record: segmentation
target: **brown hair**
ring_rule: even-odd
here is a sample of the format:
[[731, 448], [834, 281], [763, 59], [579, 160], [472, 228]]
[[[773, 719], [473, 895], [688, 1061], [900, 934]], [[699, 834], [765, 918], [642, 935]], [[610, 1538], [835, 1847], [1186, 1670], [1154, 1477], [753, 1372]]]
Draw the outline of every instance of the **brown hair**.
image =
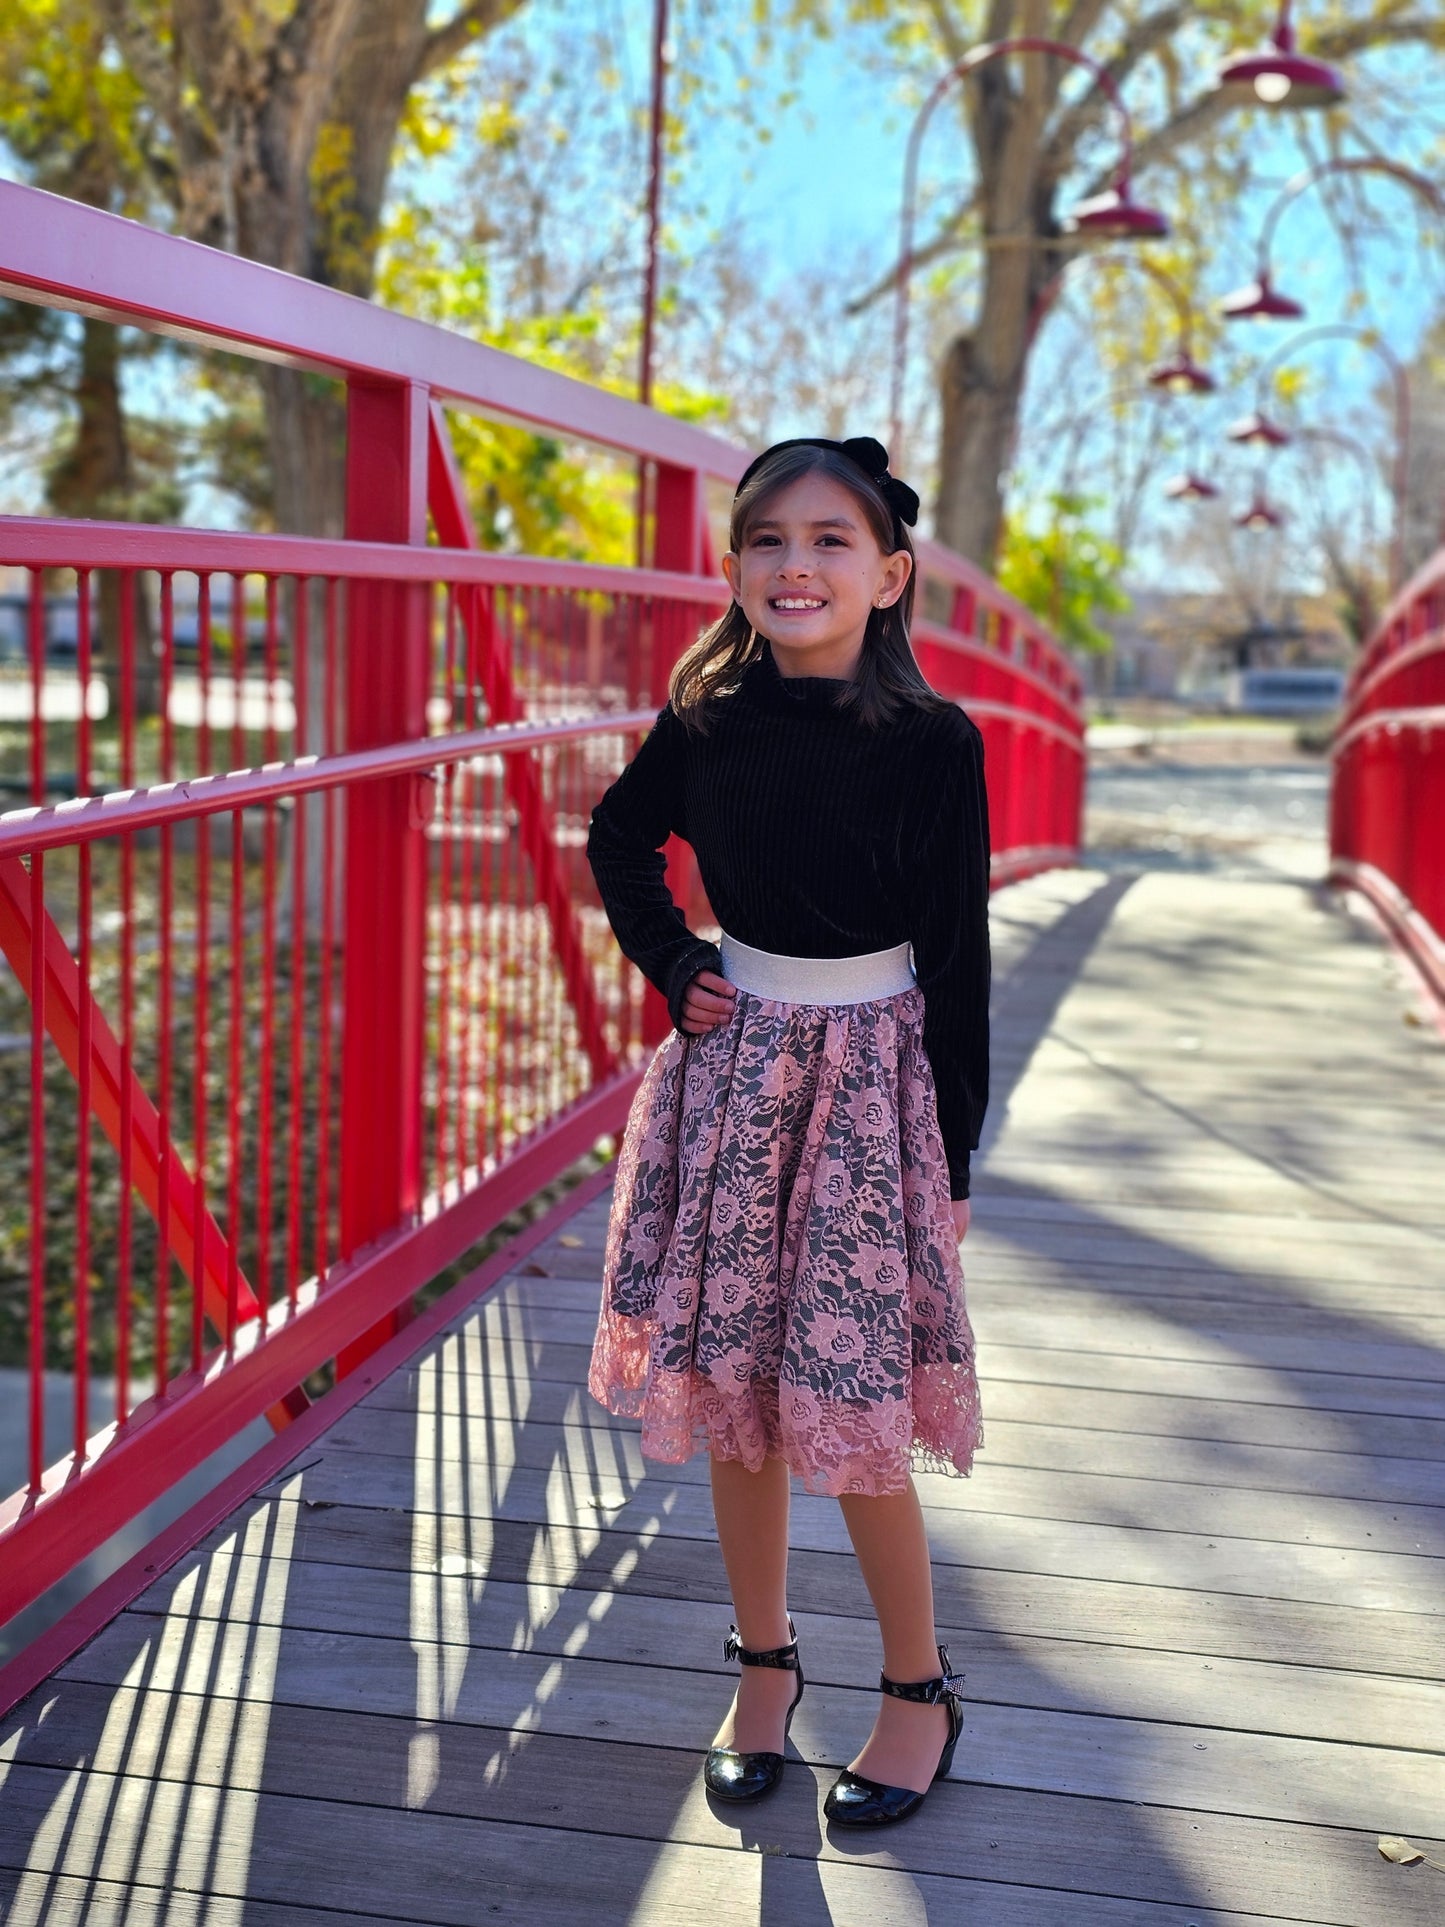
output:
[[[809, 473], [821, 473], [845, 487], [855, 499], [883, 553], [914, 552], [907, 530], [873, 480], [850, 458], [827, 447], [787, 444], [763, 459], [734, 499], [729, 530], [729, 549], [739, 554], [756, 519], [780, 492]], [[915, 568], [896, 602], [870, 612], [857, 670], [836, 706], [873, 728], [891, 721], [904, 703], [951, 709], [954, 705], [929, 685], [918, 666], [908, 639], [917, 578]], [[701, 634], [673, 668], [669, 688], [672, 708], [685, 724], [705, 734], [716, 713], [716, 704], [734, 692], [745, 670], [762, 656], [763, 642], [734, 598], [725, 614]]]

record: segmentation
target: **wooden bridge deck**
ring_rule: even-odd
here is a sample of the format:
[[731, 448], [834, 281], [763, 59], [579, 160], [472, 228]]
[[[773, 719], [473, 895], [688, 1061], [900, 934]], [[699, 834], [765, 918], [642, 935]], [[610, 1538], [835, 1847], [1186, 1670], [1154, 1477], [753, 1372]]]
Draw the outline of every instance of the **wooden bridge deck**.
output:
[[783, 1789], [760, 1809], [716, 1818], [699, 1789], [700, 1755], [732, 1688], [720, 1644], [729, 1617], [702, 1466], [646, 1471], [631, 1428], [598, 1412], [581, 1389], [608, 1198], [605, 1192], [168, 1574], [0, 1728], [0, 1904], [9, 1923], [225, 1923], [248, 1927], [504, 1922], [918, 1926], [1241, 1922], [1422, 1923], [1445, 1916], [1445, 1872], [1386, 1864], [1375, 1836], [1404, 1833], [1445, 1865], [1440, 1678], [1445, 1636], [1445, 1300], [1445, 1050], [1369, 927], [1305, 884], [1086, 872], [1037, 879], [995, 900], [999, 981], [993, 1129], [966, 1255], [985, 1380], [986, 1450], [971, 1481], [923, 1480], [936, 1554], [941, 1627], [967, 1676], [968, 1724], [953, 1775], [912, 1823], [871, 1840], [826, 1837], [820, 1793], [870, 1723], [877, 1647], [835, 1504], [796, 1500], [793, 1593], [810, 1680]]

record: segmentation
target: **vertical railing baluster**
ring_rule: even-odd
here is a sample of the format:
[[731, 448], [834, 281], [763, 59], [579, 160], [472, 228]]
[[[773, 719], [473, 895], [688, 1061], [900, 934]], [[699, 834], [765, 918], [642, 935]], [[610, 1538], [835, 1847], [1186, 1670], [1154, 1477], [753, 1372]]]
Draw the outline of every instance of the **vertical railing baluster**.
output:
[[[28, 1386], [27, 1440], [28, 1488], [32, 1494], [40, 1490], [44, 1473], [46, 1319], [45, 1296], [45, 1166], [46, 1144], [44, 1097], [45, 992], [44, 955], [44, 853], [36, 851], [30, 857], [29, 908], [31, 934], [29, 1124], [30, 1176]], [[43, 573], [38, 569], [29, 571], [28, 633], [31, 705], [30, 728], [30, 783], [32, 804], [39, 807], [45, 799], [44, 681], [46, 634]]]
[[[306, 876], [306, 826], [309, 797], [296, 796], [292, 809], [291, 1004], [290, 1057], [290, 1121], [288, 1138], [287, 1225], [286, 1269], [288, 1305], [293, 1314], [297, 1308], [301, 1268], [301, 1180], [304, 1126], [306, 964], [308, 945]], [[294, 714], [293, 755], [298, 756], [309, 739], [308, 680], [310, 577], [293, 578], [292, 686]]]
[[[77, 1182], [75, 1280], [75, 1346], [77, 1361], [88, 1357], [90, 1337], [90, 1212], [93, 1019], [92, 988], [92, 846], [88, 840], [77, 847], [77, 960], [79, 981], [76, 1172]], [[89, 711], [89, 686], [92, 662], [91, 572], [77, 571], [77, 667], [81, 699], [76, 734], [76, 795], [85, 796], [91, 792], [91, 729]], [[116, 1305], [116, 1420], [122, 1423], [128, 1410], [129, 1299], [118, 1291]], [[78, 1461], [83, 1456], [90, 1429], [88, 1403], [77, 1373], [73, 1446]]]
[[[226, 1101], [227, 1121], [227, 1200], [225, 1310], [225, 1344], [228, 1351], [234, 1348], [239, 1318], [242, 1162], [241, 1123], [244, 1034], [245, 1030], [244, 815], [241, 809], [230, 811], [231, 845], [229, 884], [229, 1053]], [[232, 718], [230, 748], [232, 770], [244, 767], [245, 759], [242, 729], [243, 674], [245, 647], [245, 577], [231, 574]]]
[[[117, 1301], [126, 1303], [132, 1290], [133, 1160], [135, 850], [133, 834], [120, 838], [121, 901], [120, 930], [119, 1165]], [[143, 593], [143, 580], [134, 570], [121, 570], [119, 576], [120, 677], [121, 697], [120, 738], [120, 784], [127, 791], [135, 785], [136, 595]]]
[[[319, 1026], [319, 1096], [316, 1272], [319, 1280], [326, 1279], [330, 1266], [334, 1160], [332, 1156], [333, 1000], [332, 958], [335, 939], [336, 790], [329, 786], [324, 790], [322, 873], [322, 932], [320, 978], [321, 1020]], [[324, 608], [324, 740], [326, 756], [336, 754], [339, 713], [338, 614], [339, 585], [336, 578], [327, 578]]]
[[[258, 1059], [256, 1249], [254, 1289], [263, 1328], [271, 1302], [270, 1259], [274, 1151], [272, 1119], [276, 983], [275, 904], [276, 858], [276, 804], [269, 799], [264, 805], [261, 907], [262, 935], [262, 1009]], [[264, 762], [269, 765], [277, 760], [276, 696], [278, 628], [278, 577], [265, 575], [264, 680]]]
[[[168, 818], [160, 827], [158, 928], [159, 932], [158, 1033], [156, 1098], [159, 1142], [156, 1296], [158, 1323], [169, 1316], [169, 1289], [172, 1269], [171, 1208], [173, 1165], [171, 1096], [173, 1004], [174, 826]], [[160, 781], [170, 783], [174, 772], [174, 725], [172, 711], [174, 683], [174, 577], [168, 570], [160, 578]], [[204, 1347], [200, 1291], [193, 1288], [190, 1307], [190, 1369], [199, 1372]]]
[[[195, 1070], [192, 1098], [192, 1125], [195, 1202], [193, 1218], [193, 1258], [191, 1275], [193, 1355], [200, 1356], [204, 1307], [208, 1189], [206, 1163], [208, 1152], [208, 1029], [210, 1018], [210, 861], [213, 824], [219, 819], [206, 816], [193, 819], [195, 834], [196, 895]], [[211, 771], [211, 659], [212, 637], [211, 575], [205, 572], [199, 576], [197, 613], [200, 726], [197, 758], [201, 775]], [[164, 1390], [165, 1377], [158, 1367], [158, 1385]]]

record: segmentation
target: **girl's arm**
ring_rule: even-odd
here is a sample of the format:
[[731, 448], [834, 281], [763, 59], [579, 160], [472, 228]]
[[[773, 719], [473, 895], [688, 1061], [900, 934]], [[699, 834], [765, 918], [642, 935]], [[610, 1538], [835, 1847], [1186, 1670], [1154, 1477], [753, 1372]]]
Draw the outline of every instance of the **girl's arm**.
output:
[[717, 946], [693, 934], [668, 890], [662, 847], [671, 833], [686, 836], [682, 789], [685, 730], [669, 703], [665, 705], [634, 757], [592, 810], [586, 853], [611, 926], [623, 952], [665, 997], [674, 1028], [682, 1029], [683, 995], [691, 979], [701, 968], [721, 972], [722, 960]]
[[970, 1196], [970, 1152], [977, 1147], [988, 1099], [990, 958], [988, 924], [990, 842], [981, 735], [964, 719], [965, 729], [952, 745], [943, 774], [928, 772], [922, 827], [912, 870], [912, 941], [917, 980], [925, 999], [924, 1041], [937, 1089], [939, 1125], [948, 1164], [951, 1198], [957, 1201]]

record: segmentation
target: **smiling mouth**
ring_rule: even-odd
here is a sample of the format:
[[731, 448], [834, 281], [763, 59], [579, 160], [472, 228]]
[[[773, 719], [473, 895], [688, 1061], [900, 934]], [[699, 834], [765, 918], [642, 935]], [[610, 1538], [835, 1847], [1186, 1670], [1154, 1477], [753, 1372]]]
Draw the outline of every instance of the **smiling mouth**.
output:
[[808, 597], [775, 597], [769, 599], [769, 606], [776, 610], [794, 612], [811, 612], [820, 610], [826, 606], [825, 600]]

